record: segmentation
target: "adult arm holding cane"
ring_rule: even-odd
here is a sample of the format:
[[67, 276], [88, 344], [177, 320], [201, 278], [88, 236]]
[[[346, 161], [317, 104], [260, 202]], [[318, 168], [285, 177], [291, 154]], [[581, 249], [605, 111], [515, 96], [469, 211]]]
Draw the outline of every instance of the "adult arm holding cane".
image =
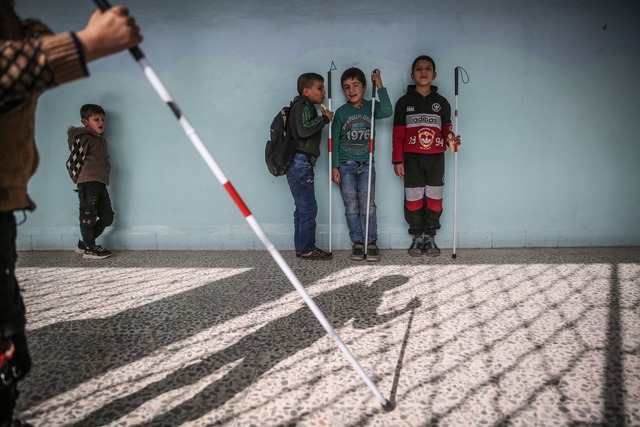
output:
[[36, 206], [27, 194], [27, 184], [37, 167], [39, 161], [34, 139], [35, 113], [38, 96], [47, 89], [87, 76], [86, 63], [134, 46], [142, 41], [139, 29], [124, 7], [118, 6], [104, 12], [97, 10], [90, 18], [85, 28], [77, 32], [66, 32], [54, 34], [49, 27], [38, 19], [20, 19], [15, 12], [12, 0], [0, 0], [0, 136], [0, 150], [3, 154], [0, 158], [0, 377], [0, 425], [11, 425], [17, 397], [17, 382], [26, 375], [30, 368], [31, 362], [25, 337], [25, 308], [15, 274], [16, 250], [16, 225], [14, 210], [33, 210]]

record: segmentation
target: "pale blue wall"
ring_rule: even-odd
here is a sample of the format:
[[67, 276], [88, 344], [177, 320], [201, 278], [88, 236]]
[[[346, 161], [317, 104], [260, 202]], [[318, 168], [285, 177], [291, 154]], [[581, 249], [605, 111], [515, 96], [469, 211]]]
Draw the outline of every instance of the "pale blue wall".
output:
[[[459, 88], [459, 129], [464, 141], [458, 157], [458, 248], [497, 247], [640, 245], [640, 146], [636, 121], [639, 117], [640, 3], [634, 0], [605, 2], [599, 1], [504, 0], [402, 1], [325, 2], [216, 0], [206, 1], [131, 0], [129, 6], [146, 36], [142, 48], [169, 91], [278, 249], [292, 249], [292, 201], [285, 178], [269, 176], [263, 161], [263, 149], [272, 115], [295, 95], [295, 81], [300, 72], [315, 71], [324, 74], [335, 61], [333, 109], [345, 102], [339, 90], [339, 75], [346, 67], [357, 66], [368, 72], [378, 66], [394, 104], [410, 83], [410, 63], [418, 54], [430, 54], [437, 61], [439, 90], [453, 103], [453, 68], [463, 65], [472, 80]], [[101, 242], [111, 249], [263, 249], [238, 209], [198, 155], [165, 104], [161, 102], [128, 52], [90, 64], [91, 77], [43, 94], [37, 113], [37, 140], [42, 159], [29, 191], [39, 207], [19, 229], [19, 249], [71, 249], [77, 240], [77, 199], [63, 165], [67, 157], [66, 126], [79, 124], [78, 108], [89, 101], [103, 105], [108, 113], [107, 137], [113, 166], [111, 192], [117, 221]], [[377, 201], [381, 248], [404, 248], [409, 244], [402, 212], [403, 185], [390, 164], [391, 119], [377, 121]], [[93, 8], [91, 1], [17, 0], [20, 15], [41, 17], [56, 31], [82, 28]], [[328, 241], [328, 158], [325, 151], [317, 167], [318, 244], [326, 248]], [[437, 239], [444, 248], [452, 246], [453, 202], [453, 156], [448, 152], [443, 227]], [[338, 187], [333, 186], [333, 248], [347, 248], [349, 244]]]

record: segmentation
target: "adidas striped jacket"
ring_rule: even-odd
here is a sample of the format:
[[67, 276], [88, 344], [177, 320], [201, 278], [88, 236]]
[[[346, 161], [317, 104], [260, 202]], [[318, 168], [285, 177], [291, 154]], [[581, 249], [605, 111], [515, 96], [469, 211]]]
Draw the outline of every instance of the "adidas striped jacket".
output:
[[432, 85], [430, 94], [424, 96], [417, 92], [415, 85], [408, 85], [407, 93], [398, 100], [395, 107], [392, 140], [392, 163], [397, 164], [403, 163], [405, 152], [421, 154], [435, 154], [445, 152], [447, 147], [446, 142], [448, 135], [452, 133], [451, 114], [451, 107], [447, 100], [437, 92], [437, 87]]

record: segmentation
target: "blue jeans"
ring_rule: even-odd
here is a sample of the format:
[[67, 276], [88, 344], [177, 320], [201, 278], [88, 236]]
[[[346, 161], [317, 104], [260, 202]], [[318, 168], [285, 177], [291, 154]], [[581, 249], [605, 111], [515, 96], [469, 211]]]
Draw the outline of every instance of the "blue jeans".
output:
[[290, 165], [286, 171], [286, 176], [294, 201], [295, 206], [294, 215], [294, 241], [295, 249], [297, 253], [305, 254], [313, 250], [316, 245], [315, 235], [316, 231], [316, 226], [317, 204], [315, 196], [314, 177], [314, 169], [306, 155], [300, 153], [296, 153]]
[[[351, 241], [354, 242], [364, 242], [364, 229], [366, 228], [367, 200], [367, 194], [369, 171], [369, 162], [361, 162], [350, 160], [341, 160], [339, 168], [340, 170], [340, 189], [345, 207], [345, 215]], [[369, 215], [368, 242], [376, 242], [377, 238], [377, 221], [375, 199], [375, 165], [371, 166], [371, 196], [369, 202]]]

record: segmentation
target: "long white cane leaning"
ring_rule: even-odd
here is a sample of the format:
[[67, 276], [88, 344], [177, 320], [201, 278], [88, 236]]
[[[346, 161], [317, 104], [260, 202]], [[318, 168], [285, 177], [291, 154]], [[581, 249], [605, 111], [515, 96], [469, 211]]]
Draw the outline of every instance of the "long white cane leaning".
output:
[[[155, 72], [147, 62], [143, 53], [137, 46], [129, 50], [142, 69], [145, 75], [162, 100], [167, 104], [178, 120], [183, 129], [202, 158], [236, 204], [253, 230], [264, 245], [281, 270], [298, 292], [328, 334], [333, 340], [381, 404], [385, 411], [393, 410], [394, 404], [383, 397], [378, 389], [334, 330], [326, 318], [309, 295], [282, 256], [270, 241], [236, 190], [228, 180], [195, 131], [191, 126], [175, 102], [171, 97]], [[107, 0], [93, 0], [103, 12], [111, 7]]]
[[[368, 239], [369, 221], [371, 193], [372, 173], [372, 163], [374, 144], [374, 135], [376, 88], [376, 84], [372, 81], [372, 88], [371, 111], [369, 147], [369, 167], [367, 191], [367, 199], [366, 212], [365, 225], [364, 248], [365, 258], [368, 253]], [[377, 70], [373, 70], [372, 77], [376, 71]]]
[[[454, 150], [454, 177], [453, 210], [453, 235], [452, 258], [457, 258], [456, 249], [456, 234], [457, 212], [457, 160], [458, 148], [455, 142], [453, 146]], [[454, 133], [457, 137], [458, 133], [458, 79], [459, 71], [458, 67], [455, 67], [454, 72], [455, 83], [454, 85], [455, 95], [454, 102], [455, 106], [454, 127]]]
[[[454, 197], [453, 208], [453, 235], [452, 258], [457, 258], [456, 249], [457, 235], [456, 231], [457, 221], [457, 189], [458, 149], [458, 145], [454, 143], [453, 145], [454, 157], [454, 192], [453, 199]], [[454, 77], [455, 81], [454, 86], [455, 99], [454, 134], [458, 137], [458, 105], [459, 73], [461, 70], [467, 76], [467, 80], [462, 79], [463, 83], [468, 83], [469, 81], [467, 72], [461, 67], [455, 67], [454, 72]]]
[[[328, 149], [329, 161], [328, 159], [329, 167], [329, 188], [328, 195], [329, 201], [328, 205], [329, 213], [329, 229], [328, 231], [329, 235], [328, 252], [332, 254], [332, 189], [333, 185], [332, 178], [332, 120], [329, 124], [328, 137]], [[328, 110], [332, 112], [332, 71], [337, 69], [333, 61], [332, 60], [327, 79], [328, 95]]]

